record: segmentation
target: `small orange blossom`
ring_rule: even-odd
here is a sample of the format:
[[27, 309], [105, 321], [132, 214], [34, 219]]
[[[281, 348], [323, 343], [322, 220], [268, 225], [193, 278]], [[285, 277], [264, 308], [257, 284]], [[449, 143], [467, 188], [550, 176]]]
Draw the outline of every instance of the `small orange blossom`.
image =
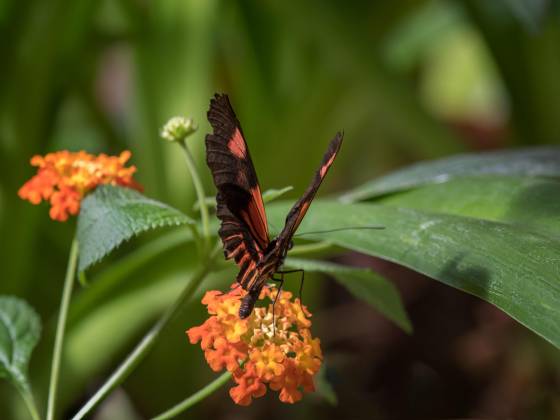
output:
[[18, 194], [20, 198], [27, 200], [33, 204], [39, 204], [43, 200], [49, 200], [51, 205], [49, 215], [54, 220], [63, 221], [67, 220], [68, 216], [78, 214], [82, 198], [100, 184], [109, 184], [141, 189], [141, 187], [133, 178], [136, 168], [135, 166], [125, 167], [125, 163], [130, 159], [131, 155], [130, 151], [124, 151], [118, 156], [110, 156], [103, 154], [95, 156], [82, 151], [78, 152], [60, 151], [41, 156], [37, 155], [30, 160], [31, 165], [38, 167], [37, 173], [19, 189]]
[[[249, 405], [253, 398], [258, 398], [266, 393], [266, 383], [270, 389], [279, 391], [279, 399], [286, 403], [294, 403], [303, 397], [303, 392], [314, 392], [313, 377], [318, 371], [322, 363], [322, 356], [319, 339], [313, 338], [309, 329], [312, 322], [308, 319], [311, 315], [298, 299], [292, 300], [292, 294], [285, 291], [281, 293], [274, 307], [275, 316], [272, 315], [272, 303], [265, 307], [256, 307], [248, 319], [240, 319], [238, 315], [240, 299], [246, 292], [238, 287], [226, 294], [216, 291], [208, 291], [202, 300], [211, 316], [201, 325], [187, 330], [187, 334], [192, 345], [199, 342], [209, 365], [215, 372], [225, 368], [232, 373], [236, 386], [230, 389], [230, 396], [238, 405]], [[272, 302], [279, 290], [274, 285], [263, 288], [260, 299], [268, 298]]]

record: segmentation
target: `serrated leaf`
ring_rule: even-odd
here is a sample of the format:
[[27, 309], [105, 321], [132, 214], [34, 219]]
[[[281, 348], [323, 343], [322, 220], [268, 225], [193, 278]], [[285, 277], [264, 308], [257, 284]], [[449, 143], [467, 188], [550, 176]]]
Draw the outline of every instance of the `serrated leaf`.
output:
[[[318, 201], [313, 203], [300, 229], [309, 231], [326, 229], [348, 224], [368, 226], [376, 224], [385, 226], [384, 230], [339, 231], [309, 236], [318, 240], [326, 240], [343, 247], [398, 263], [459, 289], [477, 296], [493, 304], [556, 346], [560, 346], [560, 242], [512, 224], [374, 204], [344, 204], [333, 202]], [[269, 207], [268, 214], [273, 221], [282, 221], [290, 205], [278, 203]]]
[[21, 390], [28, 391], [29, 385], [27, 374], [28, 365], [31, 354], [39, 339], [41, 329], [41, 325], [39, 317], [34, 310], [24, 301], [18, 298], [10, 296], [0, 296], [0, 377], [6, 378]]
[[347, 203], [369, 199], [382, 195], [431, 183], [441, 183], [457, 177], [491, 175], [560, 177], [560, 147], [542, 147], [536, 148], [459, 155], [448, 158], [415, 164], [364, 184], [343, 195], [340, 200]]
[[77, 232], [79, 247], [79, 272], [84, 270], [107, 255], [125, 241], [145, 231], [161, 227], [196, 223], [192, 219], [175, 209], [163, 203], [148, 198], [133, 189], [105, 185], [99, 187], [82, 201], [78, 222]]
[[345, 287], [357, 298], [364, 301], [373, 307], [405, 331], [409, 333], [412, 332], [412, 327], [401, 299], [398, 291], [393, 284], [374, 272], [368, 269], [351, 267], [324, 261], [294, 258], [288, 258], [286, 261], [286, 266], [304, 270], [310, 272], [319, 272], [332, 275], [339, 283]]

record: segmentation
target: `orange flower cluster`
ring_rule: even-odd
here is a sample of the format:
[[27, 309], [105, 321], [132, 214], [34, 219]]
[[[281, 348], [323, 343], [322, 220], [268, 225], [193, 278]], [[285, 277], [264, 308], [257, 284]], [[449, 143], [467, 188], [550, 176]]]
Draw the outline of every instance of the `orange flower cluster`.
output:
[[51, 205], [50, 216], [53, 220], [66, 221], [69, 215], [75, 215], [79, 212], [81, 199], [89, 192], [101, 184], [109, 184], [141, 189], [140, 185], [134, 181], [133, 176], [136, 170], [135, 166], [125, 167], [125, 163], [130, 159], [131, 155], [130, 151], [124, 151], [118, 156], [109, 156], [102, 154], [95, 156], [82, 151], [74, 153], [67, 151], [50, 153], [43, 157], [38, 155], [31, 159], [31, 165], [38, 167], [38, 172], [18, 190], [18, 194], [20, 198], [27, 200], [34, 204], [38, 204], [43, 200], [49, 200]]
[[[241, 320], [238, 315], [240, 299], [246, 292], [239, 287], [226, 294], [216, 291], [208, 291], [202, 300], [211, 316], [202, 325], [188, 329], [187, 334], [192, 345], [200, 341], [209, 365], [215, 372], [225, 368], [231, 372], [237, 385], [230, 389], [230, 396], [238, 405], [249, 405], [253, 398], [262, 397], [266, 392], [266, 383], [271, 390], [279, 391], [279, 399], [286, 403], [294, 403], [303, 397], [303, 392], [314, 392], [313, 376], [317, 373], [322, 363], [322, 356], [319, 339], [312, 337], [309, 329], [311, 325], [310, 314], [305, 307], [301, 306], [298, 298], [292, 302], [292, 294], [285, 291], [281, 293], [274, 306], [275, 316], [273, 326], [272, 303], [265, 307], [257, 307], [247, 319]], [[278, 291], [273, 285], [262, 289], [260, 299], [267, 298], [272, 302]]]

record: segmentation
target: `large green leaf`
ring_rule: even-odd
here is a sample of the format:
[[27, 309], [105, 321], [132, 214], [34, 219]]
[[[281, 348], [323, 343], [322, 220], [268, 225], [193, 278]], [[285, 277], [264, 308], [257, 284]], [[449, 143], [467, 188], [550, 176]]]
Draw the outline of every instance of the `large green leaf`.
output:
[[79, 271], [83, 271], [118, 247], [121, 243], [142, 232], [161, 227], [195, 223], [192, 219], [175, 209], [165, 204], [148, 198], [136, 191], [131, 189], [106, 185], [108, 186], [101, 186], [93, 193], [83, 200], [78, 220], [79, 264]]
[[519, 227], [551, 237], [560, 239], [560, 201], [551, 198], [560, 196], [560, 181], [553, 179], [548, 179], [533, 177], [516, 177], [482, 176], [478, 177], [457, 178], [441, 184], [423, 186], [412, 190], [388, 196], [379, 201], [381, 204], [471, 217], [496, 221], [503, 221], [515, 224]]
[[302, 269], [309, 272], [319, 272], [332, 275], [336, 280], [350, 291], [353, 295], [371, 305], [405, 331], [411, 333], [412, 327], [405, 310], [397, 290], [394, 285], [379, 275], [368, 269], [351, 267], [318, 260], [314, 260], [294, 258], [290, 258], [286, 260], [286, 265], [293, 268]]
[[[517, 320], [560, 348], [560, 269], [560, 242], [545, 236], [511, 224], [374, 204], [346, 204], [318, 201], [313, 204], [300, 229], [309, 231], [346, 226], [362, 226], [381, 225], [386, 227], [382, 230], [368, 230], [338, 231], [308, 236], [321, 240], [328, 240], [337, 245], [392, 261], [408, 267], [459, 289], [478, 296], [500, 308]], [[273, 221], [281, 221], [290, 205], [279, 203], [268, 207], [268, 213]]]
[[342, 196], [342, 202], [354, 202], [371, 198], [392, 192], [399, 191], [430, 183], [441, 183], [457, 177], [491, 175], [512, 175], [560, 177], [560, 147], [542, 147], [506, 151], [466, 154], [415, 164], [364, 184]]
[[41, 325], [39, 317], [33, 309], [24, 301], [15, 297], [9, 296], [0, 296], [0, 377], [6, 378], [22, 391], [29, 392], [29, 382], [27, 378], [27, 370], [31, 353], [38, 341], [41, 330]]

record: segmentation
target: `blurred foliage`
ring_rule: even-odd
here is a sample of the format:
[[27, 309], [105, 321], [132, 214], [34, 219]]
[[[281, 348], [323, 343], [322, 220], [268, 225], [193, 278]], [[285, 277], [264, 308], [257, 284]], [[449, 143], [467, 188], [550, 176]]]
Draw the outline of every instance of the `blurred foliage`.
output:
[[[455, 0], [355, 1], [348, 3], [312, 0], [295, 4], [269, 1], [181, 1], [3, 0], [0, 4], [0, 56], [0, 238], [1, 294], [14, 294], [29, 301], [40, 314], [46, 329], [29, 367], [38, 401], [44, 400], [54, 328], [67, 255], [75, 226], [49, 221], [45, 208], [36, 208], [17, 199], [16, 192], [33, 171], [26, 163], [31, 156], [63, 148], [113, 153], [130, 148], [147, 195], [192, 214], [193, 193], [180, 154], [157, 137], [160, 126], [172, 115], [192, 115], [201, 128], [190, 140], [210, 193], [210, 177], [203, 160], [203, 135], [209, 129], [204, 115], [213, 92], [229, 92], [249, 143], [260, 181], [265, 189], [293, 185], [292, 199], [305, 187], [329, 139], [337, 129], [345, 129], [345, 146], [322, 192], [346, 190], [403, 164], [469, 150], [558, 143], [560, 139], [560, 7], [555, 0]], [[89, 286], [75, 293], [61, 385], [63, 406], [68, 414], [96, 387], [147, 326], [182, 287], [197, 258], [192, 246], [181, 243], [147, 265], [134, 265], [135, 252], [149, 252], [162, 239], [151, 233], [129, 244], [89, 273]], [[186, 344], [183, 331], [203, 318], [200, 305], [192, 305], [168, 329], [162, 341], [109, 404], [129, 418], [142, 418], [161, 411], [206, 383], [212, 376], [197, 349]], [[548, 398], [547, 383], [558, 384], [558, 377], [541, 372], [557, 372], [558, 355], [537, 339], [509, 331], [509, 344], [517, 350], [503, 354], [503, 371], [493, 371], [498, 379], [533, 384], [522, 408], [526, 418], [552, 418], [560, 412], [559, 402]], [[282, 406], [270, 397], [247, 410], [233, 406], [222, 391], [197, 409], [199, 415], [222, 417], [226, 414], [257, 418], [273, 407], [277, 418], [340, 414], [345, 408], [369, 418], [376, 413], [390, 417], [389, 398], [356, 400], [355, 386], [334, 377], [341, 412], [329, 411], [322, 401], [311, 399], [295, 408]], [[306, 282], [306, 296], [309, 305], [336, 304], [330, 297], [332, 282]], [[450, 399], [455, 409], [435, 404], [428, 416], [468, 416], [468, 406]], [[21, 412], [9, 389], [0, 387], [0, 407], [13, 407], [14, 416]], [[229, 265], [223, 273], [213, 275], [205, 286], [226, 285], [234, 274]], [[492, 416], [492, 405], [479, 390], [479, 414]], [[425, 296], [410, 307], [413, 325], [425, 318], [414, 310], [431, 299]], [[338, 326], [333, 324], [326, 333], [327, 360], [339, 361], [336, 349], [329, 353], [329, 331], [335, 336]], [[422, 367], [419, 380], [434, 380], [433, 365]], [[397, 333], [368, 330], [372, 334], [390, 338]], [[417, 395], [400, 408], [413, 404]], [[422, 327], [415, 334], [424, 338]], [[355, 352], [358, 361], [366, 357]]]

